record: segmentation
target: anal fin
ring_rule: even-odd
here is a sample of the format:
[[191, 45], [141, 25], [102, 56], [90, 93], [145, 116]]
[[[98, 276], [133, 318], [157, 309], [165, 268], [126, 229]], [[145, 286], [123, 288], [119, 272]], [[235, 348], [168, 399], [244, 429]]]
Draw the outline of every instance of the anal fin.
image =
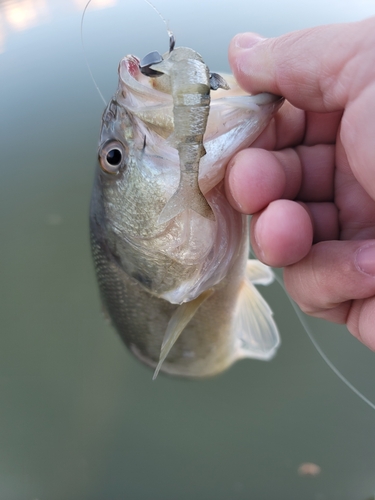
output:
[[245, 357], [266, 360], [271, 359], [275, 354], [280, 342], [280, 336], [270, 307], [252, 283], [257, 283], [268, 284], [273, 281], [273, 275], [272, 270], [258, 261], [254, 260], [249, 260], [247, 265], [246, 274], [238, 299], [234, 329], [238, 341], [239, 357]]
[[153, 380], [155, 380], [165, 359], [173, 346], [186, 326], [192, 318], [198, 309], [203, 303], [206, 300], [212, 295], [213, 291], [214, 290], [210, 289], [202, 293], [194, 300], [181, 304], [175, 311], [169, 321], [163, 340], [158, 364], [153, 375]]
[[248, 259], [246, 266], [246, 277], [252, 284], [269, 285], [274, 281], [275, 277], [271, 267], [268, 266], [256, 259]]

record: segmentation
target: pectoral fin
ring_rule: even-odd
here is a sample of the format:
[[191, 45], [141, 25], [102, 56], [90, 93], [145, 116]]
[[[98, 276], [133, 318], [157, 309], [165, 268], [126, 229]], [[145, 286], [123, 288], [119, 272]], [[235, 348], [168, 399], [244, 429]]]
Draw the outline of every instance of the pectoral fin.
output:
[[280, 343], [280, 339], [278, 330], [273, 318], [273, 313], [269, 306], [251, 282], [255, 282], [265, 284], [270, 282], [273, 278], [272, 272], [267, 267], [255, 260], [249, 260], [247, 267], [247, 276], [244, 280], [238, 300], [235, 322], [234, 326], [239, 347], [239, 357], [244, 357], [268, 360], [274, 356]]
[[153, 380], [155, 380], [163, 363], [171, 349], [186, 326], [187, 325], [203, 302], [209, 298], [212, 294], [214, 290], [210, 289], [204, 292], [192, 301], [181, 304], [176, 310], [169, 321], [162, 344], [159, 361], [154, 373]]

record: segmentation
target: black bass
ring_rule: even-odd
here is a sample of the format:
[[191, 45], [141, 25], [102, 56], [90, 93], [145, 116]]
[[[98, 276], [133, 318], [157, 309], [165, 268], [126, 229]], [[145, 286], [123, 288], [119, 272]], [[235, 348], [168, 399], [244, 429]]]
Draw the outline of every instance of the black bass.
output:
[[180, 376], [199, 377], [217, 374], [241, 358], [271, 359], [279, 344], [279, 335], [269, 307], [253, 284], [270, 284], [273, 280], [272, 271], [257, 260], [248, 260], [249, 248], [248, 217], [236, 212], [226, 200], [223, 183], [226, 164], [233, 154], [252, 143], [282, 104], [283, 99], [272, 94], [246, 95], [231, 76], [222, 77], [209, 71], [200, 55], [188, 48], [175, 48], [171, 41], [170, 51], [162, 56], [152, 52], [141, 61], [134, 56], [127, 56], [119, 64], [119, 87], [103, 114], [99, 148], [99, 162], [91, 201], [90, 222], [92, 249], [99, 286], [104, 307], [125, 343], [140, 360], [161, 371]]

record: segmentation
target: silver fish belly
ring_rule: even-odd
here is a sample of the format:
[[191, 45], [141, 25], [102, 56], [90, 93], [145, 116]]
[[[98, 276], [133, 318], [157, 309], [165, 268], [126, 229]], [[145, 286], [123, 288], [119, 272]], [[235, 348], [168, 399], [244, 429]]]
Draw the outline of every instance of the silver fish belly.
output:
[[[103, 114], [99, 148], [99, 160], [91, 202], [90, 227], [92, 250], [103, 305], [123, 340], [137, 357], [152, 367], [170, 374], [193, 377], [209, 376], [219, 373], [241, 358], [271, 359], [279, 346], [279, 335], [269, 307], [253, 285], [272, 283], [273, 271], [256, 260], [248, 260], [249, 249], [248, 218], [234, 210], [226, 200], [223, 184], [226, 163], [235, 152], [250, 145], [266, 126], [284, 100], [269, 93], [252, 96], [244, 94], [231, 76], [223, 78], [209, 72], [201, 57], [191, 49], [177, 48], [164, 55], [159, 62], [149, 66], [158, 76], [147, 76], [140, 71], [140, 62], [135, 56], [127, 56], [119, 64], [119, 88]], [[224, 89], [228, 79], [231, 89], [214, 91], [210, 99], [210, 80], [211, 76]]]

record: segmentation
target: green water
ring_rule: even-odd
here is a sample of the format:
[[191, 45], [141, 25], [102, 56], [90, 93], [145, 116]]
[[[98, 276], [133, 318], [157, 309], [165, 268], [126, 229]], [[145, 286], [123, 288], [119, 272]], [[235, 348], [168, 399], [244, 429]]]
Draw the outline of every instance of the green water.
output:
[[[96, 146], [103, 105], [89, 77], [81, 51], [80, 32], [82, 1], [32, 0], [0, 2], [0, 111], [1, 129], [0, 235], [0, 500], [118, 500], [123, 499], [180, 500], [369, 500], [375, 493], [375, 412], [349, 391], [320, 358], [304, 332], [283, 291], [277, 284], [263, 291], [273, 310], [282, 336], [282, 346], [273, 362], [243, 361], [218, 378], [192, 383], [161, 376], [152, 383], [152, 373], [129, 354], [102, 316], [88, 244], [88, 207], [96, 157]], [[155, 1], [175, 33], [178, 45], [187, 45], [199, 51], [213, 70], [229, 70], [226, 58], [227, 44], [234, 33], [250, 29], [270, 36], [316, 24], [360, 19], [375, 12], [375, 1], [266, 1], [261, 4], [239, 1]], [[118, 63], [126, 53], [145, 54], [153, 50], [165, 51], [168, 41], [162, 22], [143, 1], [102, 2], [102, 7], [88, 10], [85, 28], [86, 52], [96, 79], [107, 100], [116, 89]], [[357, 387], [375, 402], [375, 356], [350, 336], [344, 328], [311, 319], [310, 326], [329, 357]], [[311, 461], [322, 469], [317, 477], [299, 476], [298, 466]]]

